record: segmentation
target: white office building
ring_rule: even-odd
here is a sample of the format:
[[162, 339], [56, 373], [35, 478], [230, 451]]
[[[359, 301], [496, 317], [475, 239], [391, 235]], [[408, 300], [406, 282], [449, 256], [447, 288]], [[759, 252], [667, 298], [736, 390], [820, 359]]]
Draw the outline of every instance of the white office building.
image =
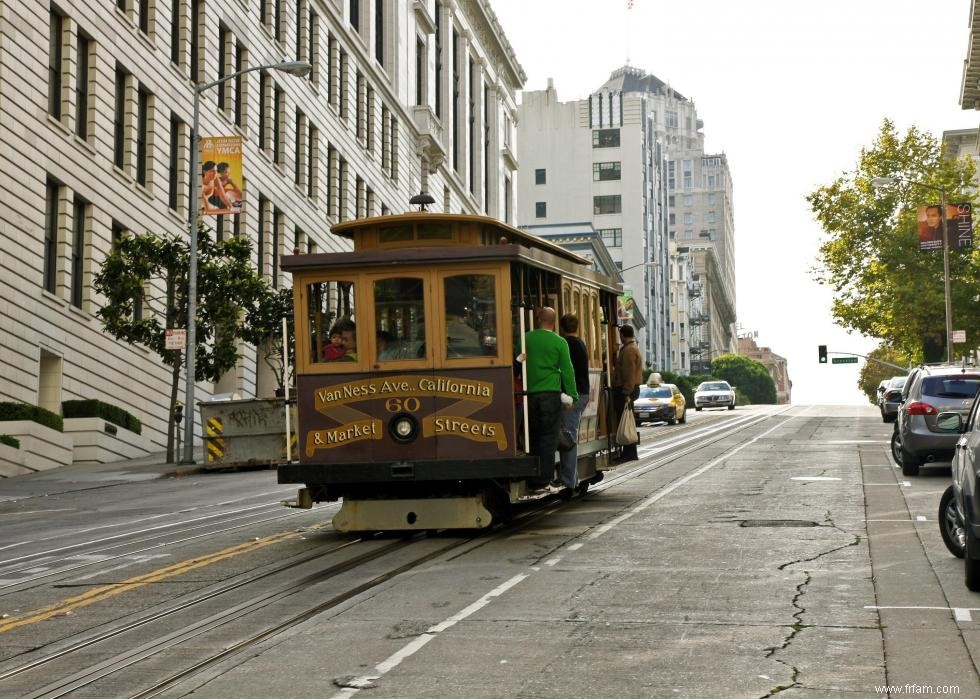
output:
[[[327, 234], [331, 223], [407, 210], [409, 198], [425, 189], [436, 199], [435, 210], [484, 213], [513, 222], [516, 94], [526, 78], [487, 0], [62, 0], [0, 0], [0, 401], [21, 401], [60, 413], [64, 399], [100, 399], [139, 416], [152, 449], [164, 448], [171, 372], [151, 350], [119, 343], [104, 333], [95, 314], [103, 302], [90, 285], [115, 237], [124, 231], [186, 234], [189, 214], [190, 139], [195, 87], [242, 71], [287, 60], [309, 61], [313, 70], [302, 78], [267, 69], [248, 73], [200, 93], [200, 134], [243, 137], [245, 213], [206, 221], [219, 235], [243, 235], [254, 243], [254, 262], [276, 287], [291, 283], [278, 269], [279, 256], [294, 251], [342, 249], [344, 242]], [[206, 399], [217, 391], [246, 397], [272, 395], [275, 380], [247, 346], [242, 361], [217, 386], [199, 385], [196, 396]], [[162, 288], [147, 288], [140, 303], [142, 314], [160, 314], [163, 307]]]

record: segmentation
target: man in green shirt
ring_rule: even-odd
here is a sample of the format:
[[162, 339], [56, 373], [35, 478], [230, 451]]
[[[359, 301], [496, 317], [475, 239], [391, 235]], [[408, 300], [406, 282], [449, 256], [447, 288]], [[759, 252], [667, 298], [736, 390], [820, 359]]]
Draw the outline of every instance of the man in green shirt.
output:
[[577, 403], [578, 397], [575, 376], [567, 341], [555, 332], [556, 314], [554, 308], [546, 307], [536, 311], [536, 329], [525, 334], [525, 346], [527, 377], [526, 391], [528, 395], [531, 453], [539, 459], [541, 479], [532, 485], [546, 486], [552, 479], [561, 421], [562, 406], [560, 397], [563, 390]]

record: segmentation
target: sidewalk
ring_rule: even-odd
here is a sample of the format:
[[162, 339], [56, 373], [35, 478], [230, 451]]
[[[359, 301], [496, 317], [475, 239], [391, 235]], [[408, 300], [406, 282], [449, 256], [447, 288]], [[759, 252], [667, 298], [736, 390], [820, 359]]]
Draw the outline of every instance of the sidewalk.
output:
[[95, 484], [105, 485], [114, 482], [128, 482], [169, 478], [179, 478], [204, 472], [203, 463], [204, 457], [202, 449], [196, 449], [194, 464], [180, 464], [166, 463], [166, 454], [161, 452], [134, 459], [99, 464], [77, 463], [58, 468], [34, 472], [28, 472], [0, 478], [0, 502], [35, 496], [49, 492], [54, 485], [59, 493], [90, 488]]

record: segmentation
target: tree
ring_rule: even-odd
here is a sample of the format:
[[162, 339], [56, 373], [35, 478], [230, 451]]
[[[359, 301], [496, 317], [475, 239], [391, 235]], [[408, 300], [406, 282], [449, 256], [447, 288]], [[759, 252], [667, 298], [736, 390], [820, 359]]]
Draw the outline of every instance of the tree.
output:
[[712, 375], [724, 380], [734, 386], [753, 404], [776, 404], [776, 390], [775, 383], [768, 371], [762, 363], [750, 358], [733, 354], [727, 354], [716, 357], [711, 364]]
[[[861, 368], [858, 380], [858, 387], [868, 398], [871, 403], [875, 404], [878, 396], [877, 388], [881, 381], [903, 374], [902, 370], [873, 361], [869, 361]], [[911, 364], [910, 358], [900, 353], [887, 344], [882, 344], [867, 354], [870, 359], [875, 359], [901, 366]]]
[[[915, 212], [918, 206], [938, 203], [940, 193], [911, 183], [917, 182], [946, 190], [948, 203], [973, 201], [967, 193], [974, 183], [975, 167], [968, 157], [956, 161], [945, 157], [941, 144], [936, 138], [913, 127], [900, 136], [891, 121], [885, 120], [873, 145], [861, 151], [857, 168], [809, 194], [807, 200], [827, 236], [820, 248], [819, 266], [813, 271], [816, 279], [834, 290], [832, 313], [839, 325], [882, 340], [901, 355], [917, 361], [934, 361], [945, 358], [945, 303], [942, 253], [919, 252]], [[975, 247], [972, 251], [950, 251], [950, 272], [954, 328], [967, 330], [967, 337], [975, 341], [980, 333], [980, 307], [975, 302], [980, 292], [980, 257]], [[878, 189], [871, 184], [873, 177], [895, 177], [897, 185]]]
[[[174, 414], [183, 359], [183, 351], [165, 349], [166, 328], [186, 328], [189, 256], [190, 244], [180, 235], [161, 237], [148, 232], [140, 235], [123, 234], [115, 243], [94, 280], [94, 289], [107, 300], [96, 315], [102, 320], [106, 332], [127, 343], [143, 345], [159, 355], [164, 364], [172, 368], [172, 379], [169, 416]], [[268, 283], [259, 276], [251, 263], [251, 246], [247, 239], [235, 237], [216, 243], [202, 224], [198, 236], [198, 290], [196, 325], [196, 380], [215, 382], [239, 360], [239, 339], [243, 339], [242, 309], [253, 307], [268, 290]], [[154, 299], [149, 305], [151, 312], [143, 313], [146, 292], [154, 283], [164, 288], [162, 313]], [[168, 463], [174, 460], [174, 421], [168, 418], [167, 447]], [[185, 419], [194, 419], [189, 413]]]
[[[287, 318], [287, 329], [288, 359], [290, 367], [295, 367], [295, 330], [292, 289], [285, 288], [277, 291], [271, 289], [259, 297], [253, 305], [246, 309], [243, 337], [246, 341], [256, 346], [258, 352], [265, 362], [273, 371], [280, 390], [284, 389], [287, 377], [283, 361], [282, 319]], [[292, 372], [289, 377], [291, 385], [293, 377]]]

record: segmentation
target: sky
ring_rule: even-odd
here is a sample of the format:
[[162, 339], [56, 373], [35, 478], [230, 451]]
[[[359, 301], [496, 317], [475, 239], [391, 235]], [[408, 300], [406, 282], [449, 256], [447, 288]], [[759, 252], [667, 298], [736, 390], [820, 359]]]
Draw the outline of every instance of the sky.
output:
[[726, 153], [734, 185], [737, 317], [741, 330], [758, 332], [757, 343], [788, 359], [794, 404], [868, 404], [856, 386], [860, 364], [818, 365], [817, 346], [824, 343], [832, 351], [866, 354], [879, 343], [836, 326], [831, 315], [832, 291], [813, 280], [819, 245], [825, 238], [806, 201], [807, 194], [855, 167], [862, 147], [870, 147], [886, 117], [902, 131], [913, 125], [940, 138], [943, 131], [978, 127], [980, 112], [959, 108], [960, 86], [969, 37], [970, 0], [825, 0], [805, 3], [786, 0], [700, 0], [696, 2], [635, 0], [630, 11], [627, 0], [489, 0], [526, 74], [525, 90], [544, 90], [552, 77], [561, 102], [582, 99], [602, 85], [615, 69], [627, 63], [657, 76], [694, 101], [704, 125], [706, 153]]

